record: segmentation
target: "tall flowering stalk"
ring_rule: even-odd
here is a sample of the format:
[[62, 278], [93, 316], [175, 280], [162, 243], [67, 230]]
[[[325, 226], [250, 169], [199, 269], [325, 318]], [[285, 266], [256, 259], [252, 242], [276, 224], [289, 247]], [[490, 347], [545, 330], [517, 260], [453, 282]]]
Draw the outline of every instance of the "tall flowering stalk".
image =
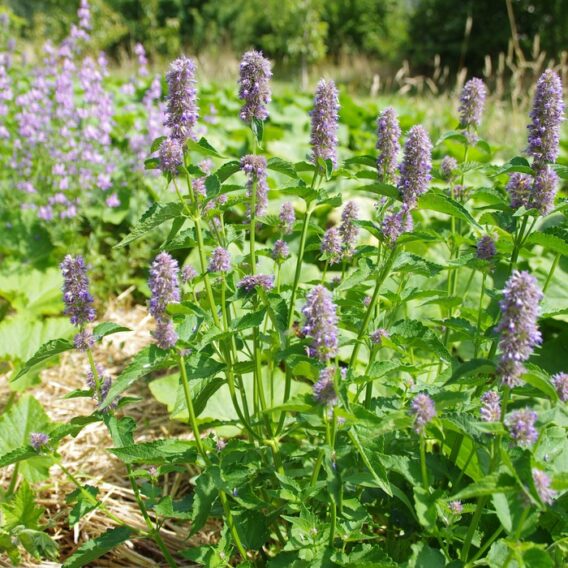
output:
[[319, 159], [326, 160], [330, 159], [335, 167], [337, 163], [337, 151], [338, 137], [337, 139], [339, 102], [338, 91], [333, 81], [322, 79], [317, 86], [314, 101], [314, 107], [311, 113], [311, 130], [312, 160], [315, 164]]
[[161, 252], [155, 259], [150, 269], [150, 276], [148, 282], [149, 287], [151, 291], [151, 298], [149, 308], [150, 314], [156, 319], [156, 328], [154, 336], [159, 347], [163, 349], [168, 349], [174, 346], [177, 341], [177, 335], [173, 327], [173, 323], [170, 316], [166, 311], [168, 304], [180, 302], [179, 276], [179, 267], [177, 261], [170, 256], [167, 252]]
[[341, 216], [341, 223], [339, 227], [339, 234], [341, 235], [343, 252], [343, 258], [348, 259], [352, 257], [354, 253], [357, 240], [359, 233], [359, 229], [353, 222], [358, 220], [359, 211], [357, 204], [353, 201], [351, 201], [346, 204]]
[[170, 129], [170, 137], [178, 140], [182, 144], [189, 138], [193, 137], [193, 131], [198, 119], [197, 92], [195, 86], [195, 62], [190, 58], [182, 56], [171, 63], [170, 67], [166, 75], [168, 86], [168, 93], [166, 114], [164, 125]]
[[311, 345], [309, 349], [309, 355], [316, 358], [323, 362], [327, 362], [337, 354], [338, 346], [338, 325], [337, 310], [330, 292], [322, 285], [318, 285], [308, 293], [302, 312], [305, 318], [305, 322], [302, 333], [311, 338]]
[[379, 152], [377, 159], [377, 168], [379, 179], [384, 182], [396, 183], [398, 179], [397, 164], [400, 151], [400, 141], [401, 131], [396, 112], [392, 107], [388, 107], [377, 117], [377, 142], [376, 147]]
[[528, 145], [527, 152], [534, 160], [534, 164], [538, 169], [548, 162], [553, 162], [558, 158], [560, 128], [563, 118], [564, 108], [562, 84], [558, 74], [548, 68], [540, 77], [537, 83], [532, 109], [530, 114], [531, 122], [528, 127]]
[[242, 120], [249, 123], [255, 119], [265, 121], [269, 114], [267, 107], [271, 100], [271, 95], [270, 80], [272, 76], [270, 61], [263, 56], [261, 52], [252, 50], [245, 53], [240, 63], [239, 98], [244, 102], [240, 114]]
[[460, 97], [459, 113], [460, 117], [460, 125], [464, 128], [469, 128], [471, 127], [478, 128], [480, 124], [485, 104], [487, 93], [487, 89], [483, 81], [478, 78], [472, 78], [465, 84]]
[[248, 211], [249, 219], [251, 216], [251, 208], [254, 204], [255, 216], [260, 216], [266, 213], [268, 202], [268, 187], [266, 179], [266, 173], [267, 163], [264, 156], [254, 155], [245, 155], [241, 160], [241, 168], [247, 176], [247, 196], [250, 200], [248, 206]]
[[525, 370], [523, 364], [531, 355], [535, 346], [539, 345], [542, 339], [537, 323], [539, 311], [539, 303], [543, 296], [535, 278], [527, 272], [514, 271], [507, 283], [504, 290], [504, 296], [500, 303], [502, 317], [497, 329], [501, 336], [499, 344], [501, 355], [498, 369], [503, 383], [512, 388], [520, 383], [520, 378]]

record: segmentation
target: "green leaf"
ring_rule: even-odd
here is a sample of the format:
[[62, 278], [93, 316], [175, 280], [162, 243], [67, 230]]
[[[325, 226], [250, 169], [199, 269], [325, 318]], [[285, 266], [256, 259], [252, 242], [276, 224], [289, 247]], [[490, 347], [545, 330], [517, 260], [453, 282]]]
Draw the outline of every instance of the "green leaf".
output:
[[479, 375], [489, 375], [495, 372], [496, 366], [494, 362], [486, 359], [473, 359], [459, 366], [445, 384], [447, 385], [457, 383], [466, 383], [466, 378], [474, 376], [475, 377]]
[[123, 447], [118, 447], [112, 448], [109, 450], [125, 463], [130, 464], [144, 463], [158, 465], [165, 463], [194, 463], [196, 456], [195, 442], [190, 441], [171, 439], [165, 439], [144, 443], [139, 443]]
[[496, 493], [492, 495], [492, 501], [497, 515], [504, 529], [509, 533], [511, 533], [513, 528], [513, 524], [510, 510], [508, 501], [506, 496], [502, 493]]
[[152, 142], [150, 150], [150, 153], [154, 153], [154, 152], [158, 151], [161, 146], [163, 141], [168, 137], [165, 136], [162, 136], [155, 138]]
[[129, 527], [125, 526], [121, 526], [116, 528], [110, 529], [97, 538], [91, 539], [83, 544], [63, 563], [62, 568], [80, 568], [90, 563], [99, 558], [117, 546], [129, 540], [135, 531]]
[[432, 494], [427, 490], [420, 486], [414, 486], [414, 497], [416, 513], [419, 521], [421, 525], [430, 530], [436, 525], [437, 513], [436, 501], [440, 495], [439, 491]]
[[112, 403], [118, 396], [131, 386], [134, 382], [156, 370], [166, 367], [169, 356], [169, 354], [153, 345], [150, 345], [138, 353], [131, 362], [116, 379], [112, 385], [103, 403], [100, 408], [102, 410]]
[[[75, 504], [69, 514], [69, 526], [71, 527], [77, 523], [84, 516], [97, 508], [99, 504], [97, 500], [99, 489], [88, 484], [76, 489], [73, 492], [66, 496], [66, 504]], [[91, 500], [85, 493], [86, 491], [92, 498]]]
[[206, 193], [208, 199], [214, 198], [220, 194], [221, 190], [221, 184], [219, 179], [216, 174], [212, 174], [207, 177], [205, 181]]
[[269, 532], [268, 525], [265, 514], [259, 511], [249, 510], [241, 513], [235, 517], [236, 527], [243, 544], [247, 549], [256, 550], [260, 550], [269, 538]]
[[252, 121], [251, 125], [253, 133], [259, 145], [262, 146], [264, 135], [264, 121], [260, 119], [255, 117]]
[[[52, 457], [35, 454], [35, 456], [29, 455], [29, 449], [30, 433], [35, 432], [49, 433], [52, 427], [50, 420], [40, 403], [30, 395], [24, 395], [0, 417], [0, 457], [0, 463], [21, 461], [23, 459], [27, 460], [19, 465], [19, 471], [27, 481], [34, 482], [42, 480], [48, 477], [49, 466], [54, 462]], [[9, 460], [6, 455], [10, 453], [13, 457]], [[14, 460], [14, 449], [22, 453], [17, 452]]]
[[188, 139], [186, 143], [189, 150], [192, 150], [203, 155], [216, 157], [223, 158], [223, 156], [203, 137], [197, 142], [193, 141], [195, 140]]
[[22, 529], [20, 526], [17, 530], [17, 536], [20, 543], [28, 553], [38, 560], [47, 558], [53, 560], [57, 559], [58, 555], [58, 545], [45, 533], [39, 530], [31, 529]]
[[183, 498], [175, 501], [169, 495], [163, 498], [159, 503], [155, 505], [154, 510], [156, 514], [166, 518], [172, 518], [182, 520], [190, 520], [192, 517], [193, 494], [183, 496]]
[[40, 347], [38, 351], [34, 354], [32, 358], [28, 360], [12, 380], [14, 381], [25, 375], [33, 369], [43, 365], [46, 361], [59, 354], [74, 348], [73, 342], [63, 339], [54, 339], [56, 340], [49, 341]]
[[525, 244], [529, 244], [539, 245], [557, 254], [568, 256], [568, 230], [554, 227], [541, 232], [539, 231], [532, 233], [526, 241]]
[[233, 160], [222, 165], [215, 173], [215, 174], [221, 183], [225, 182], [229, 178], [236, 173], [240, 171], [241, 167], [239, 161]]
[[143, 236], [166, 221], [176, 218], [182, 214], [183, 207], [180, 203], [174, 202], [163, 204], [155, 203], [144, 213], [140, 219], [132, 228], [129, 234], [124, 237], [114, 248], [121, 248]]
[[528, 174], [533, 175], [534, 173], [527, 159], [523, 157], [517, 156], [512, 159], [497, 170], [494, 175], [495, 176], [501, 175], [505, 173], [511, 173], [516, 172]]
[[99, 340], [109, 335], [122, 332], [126, 332], [133, 331], [129, 328], [112, 322], [104, 322], [97, 325], [93, 330], [93, 334], [97, 340]]
[[292, 163], [288, 162], [276, 157], [268, 159], [267, 168], [271, 170], [276, 171], [294, 179], [300, 179]]
[[419, 197], [418, 206], [421, 209], [430, 210], [446, 214], [460, 219], [479, 228], [481, 227], [462, 204], [446, 195], [432, 191], [429, 191]]
[[241, 317], [233, 321], [231, 326], [233, 330], [237, 331], [241, 331], [247, 329], [260, 326], [264, 320], [266, 313], [266, 308], [262, 308], [260, 311], [248, 313]]
[[160, 162], [159, 158], [155, 157], [154, 157], [144, 160], [144, 169], [146, 170], [150, 170], [159, 169], [160, 167]]
[[396, 200], [401, 200], [400, 194], [398, 190], [395, 186], [383, 183], [375, 183], [362, 186], [356, 188], [357, 191], [367, 191], [367, 192], [392, 198]]
[[9, 531], [20, 525], [32, 529], [39, 529], [39, 521], [43, 514], [44, 510], [43, 508], [36, 506], [34, 495], [27, 482], [23, 482], [18, 490], [11, 500], [1, 505], [1, 509], [3, 514], [3, 528]]
[[192, 517], [192, 523], [190, 535], [196, 534], [205, 524], [208, 518], [214, 501], [217, 496], [218, 492], [213, 478], [209, 471], [206, 471], [197, 478], [195, 490]]

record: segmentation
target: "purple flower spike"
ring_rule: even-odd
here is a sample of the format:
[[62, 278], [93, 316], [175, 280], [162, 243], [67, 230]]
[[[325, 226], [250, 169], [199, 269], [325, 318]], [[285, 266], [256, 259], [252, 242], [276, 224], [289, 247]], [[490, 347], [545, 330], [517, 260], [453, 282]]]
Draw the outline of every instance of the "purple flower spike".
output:
[[494, 391], [488, 391], [482, 395], [481, 400], [482, 405], [481, 406], [480, 413], [482, 421], [487, 422], [498, 422], [501, 417], [501, 399], [499, 394]]
[[237, 285], [237, 287], [242, 289], [246, 292], [249, 293], [255, 290], [256, 287], [260, 287], [267, 291], [271, 290], [274, 285], [274, 279], [273, 275], [265, 275], [259, 274], [257, 275], [249, 275], [244, 277]]
[[524, 447], [532, 446], [538, 440], [538, 432], [535, 427], [535, 423], [537, 419], [537, 414], [531, 410], [526, 408], [512, 412], [505, 420], [505, 424], [508, 429], [511, 436], [519, 446]]
[[388, 331], [383, 328], [379, 328], [370, 334], [370, 339], [373, 344], [379, 346], [383, 345], [382, 344], [383, 339], [388, 338], [389, 338], [389, 334]]
[[95, 339], [90, 329], [84, 329], [75, 335], [74, 340], [74, 344], [76, 349], [80, 351], [86, 351], [91, 348], [92, 348], [95, 343]]
[[[112, 379], [108, 371], [98, 364], [96, 364], [96, 369], [99, 381], [100, 389], [100, 393], [95, 392], [96, 390], [96, 382], [92, 370], [87, 371], [87, 384], [88, 388], [93, 390], [93, 398], [98, 401], [99, 405], [104, 402], [109, 392], [112, 385]], [[113, 409], [118, 405], [118, 400], [115, 400], [101, 412], [103, 413]]]
[[455, 501], [451, 501], [448, 505], [451, 512], [455, 515], [461, 515], [463, 511], [463, 506], [461, 502], [462, 501], [456, 500]]
[[387, 107], [379, 116], [377, 120], [377, 142], [376, 147], [379, 151], [377, 162], [377, 168], [379, 179], [385, 183], [390, 182], [396, 183], [398, 179], [397, 164], [398, 156], [401, 147], [399, 141], [401, 135], [401, 131], [396, 112], [392, 107]]
[[496, 330], [502, 335], [499, 344], [501, 355], [498, 369], [503, 383], [511, 388], [520, 384], [520, 377], [524, 371], [522, 363], [530, 357], [535, 346], [539, 345], [541, 341], [541, 336], [537, 323], [539, 311], [539, 303], [543, 296], [535, 278], [527, 272], [514, 271], [507, 283], [504, 290], [504, 296], [500, 303], [502, 318]]
[[96, 315], [93, 306], [94, 300], [89, 291], [89, 282], [87, 274], [87, 267], [82, 256], [74, 257], [68, 254], [64, 259], [60, 266], [64, 281], [63, 288], [63, 300], [65, 304], [65, 309], [64, 313], [69, 316], [72, 324], [77, 326], [81, 326], [94, 320]]
[[174, 328], [172, 320], [169, 318], [156, 319], [156, 327], [153, 335], [156, 340], [157, 345], [162, 349], [166, 350], [175, 346], [178, 336]]
[[279, 218], [282, 230], [284, 234], [291, 234], [295, 220], [295, 213], [294, 209], [293, 204], [289, 202], [286, 202], [282, 204], [279, 215]]
[[359, 233], [359, 228], [352, 222], [358, 220], [358, 207], [356, 203], [351, 201], [346, 204], [341, 216], [342, 221], [339, 230], [342, 239], [343, 251], [343, 257], [348, 259], [352, 257], [355, 250], [356, 243]]
[[333, 302], [331, 293], [322, 285], [318, 285], [309, 292], [306, 299], [306, 305], [301, 309], [306, 321], [302, 332], [307, 336], [312, 338], [312, 342], [309, 350], [309, 355], [317, 358], [322, 362], [326, 362], [337, 354], [338, 346], [338, 330], [337, 325], [338, 321], [335, 304]]
[[487, 94], [487, 90], [483, 81], [478, 78], [473, 78], [465, 84], [460, 97], [459, 113], [460, 115], [460, 125], [464, 128], [471, 126], [477, 128], [480, 124]]
[[411, 404], [411, 411], [415, 416], [415, 424], [414, 429], [419, 434], [423, 433], [427, 424], [436, 416], [436, 409], [433, 401], [426, 393], [421, 393], [415, 396]]
[[198, 119], [197, 92], [195, 88], [195, 65], [192, 59], [182, 56], [171, 63], [166, 79], [168, 84], [168, 99], [164, 126], [170, 127], [171, 137], [177, 139], [182, 144], [189, 138], [194, 136], [192, 130], [196, 124]]
[[182, 268], [182, 273], [181, 277], [183, 283], [188, 283], [192, 281], [197, 277], [197, 273], [194, 267], [190, 265], [187, 265]]
[[496, 253], [496, 247], [494, 239], [489, 235], [485, 235], [477, 242], [476, 249], [476, 255], [479, 259], [488, 261], [493, 259]]
[[272, 258], [278, 262], [282, 262], [288, 258], [290, 254], [289, 248], [287, 244], [284, 240], [277, 240], [274, 245], [272, 252]]
[[552, 377], [552, 382], [555, 387], [559, 397], [562, 402], [568, 402], [568, 373], [561, 372], [557, 374]]
[[517, 209], [523, 206], [526, 208], [530, 208], [529, 204], [531, 197], [532, 185], [533, 181], [531, 175], [516, 172], [511, 175], [506, 188], [509, 194], [511, 201], [511, 207]]
[[178, 140], [174, 138], [166, 138], [159, 147], [159, 156], [160, 168], [163, 173], [169, 173], [172, 175], [176, 175], [178, 168], [183, 164], [183, 151], [182, 146]]
[[403, 201], [410, 210], [415, 207], [419, 196], [426, 192], [431, 178], [431, 157], [432, 145], [426, 130], [420, 125], [416, 125], [411, 128], [404, 148], [404, 155], [403, 160], [400, 166], [400, 178], [398, 183], [398, 187]]
[[546, 166], [537, 170], [534, 180], [531, 196], [530, 207], [537, 209], [541, 215], [547, 215], [553, 209], [559, 178], [555, 171]]
[[557, 494], [556, 491], [552, 490], [550, 487], [551, 482], [550, 478], [546, 473], [539, 469], [533, 467], [532, 471], [532, 475], [535, 487], [540, 498], [542, 502], [548, 505], [552, 504], [556, 498]]
[[180, 294], [178, 278], [179, 276], [179, 269], [177, 261], [170, 256], [167, 252], [163, 252], [157, 255], [150, 269], [150, 275], [148, 284], [152, 294], [150, 302], [150, 310], [151, 315], [158, 319], [162, 318], [166, 313], [166, 308], [169, 303], [176, 303], [180, 301]]
[[450, 156], [445, 156], [442, 161], [440, 165], [440, 172], [445, 180], [451, 179], [454, 175], [458, 167], [458, 162], [454, 157]]
[[208, 267], [208, 272], [229, 272], [231, 268], [231, 257], [228, 251], [221, 247], [217, 247], [212, 253], [210, 259]]
[[548, 68], [540, 77], [537, 83], [532, 109], [530, 114], [531, 122], [528, 128], [528, 147], [527, 152], [529, 156], [533, 157], [535, 165], [543, 165], [548, 162], [553, 162], [557, 159], [559, 151], [559, 144], [560, 126], [563, 119], [564, 104], [561, 80], [557, 73]]
[[340, 262], [342, 254], [342, 240], [339, 231], [336, 227], [332, 227], [325, 231], [322, 241], [320, 249], [323, 254], [327, 255], [330, 265], [336, 264]]
[[387, 243], [391, 245], [394, 245], [401, 234], [412, 231], [413, 227], [413, 220], [408, 208], [404, 204], [400, 211], [386, 215], [383, 220], [381, 230]]
[[[252, 198], [253, 185], [256, 184], [255, 195], [255, 216], [262, 216], [266, 211], [268, 203], [268, 188], [266, 178], [266, 171], [267, 165], [266, 160], [263, 156], [255, 155], [245, 155], [241, 160], [241, 168], [247, 176], [247, 197]], [[249, 207], [249, 218], [250, 216], [250, 205]]]
[[335, 167], [337, 160], [336, 150], [338, 142], [337, 136], [339, 103], [338, 92], [334, 82], [330, 80], [321, 80], [317, 86], [314, 101], [314, 107], [311, 113], [311, 132], [312, 160], [315, 164], [319, 158], [325, 160], [330, 159]]
[[48, 444], [50, 439], [48, 435], [44, 433], [38, 432], [31, 432], [30, 435], [30, 444], [36, 452], [39, 452], [42, 448]]
[[265, 120], [268, 116], [267, 106], [271, 100], [270, 78], [272, 77], [271, 66], [270, 61], [263, 56], [261, 52], [252, 50], [245, 53], [241, 61], [240, 67], [239, 92], [239, 98], [244, 101], [240, 116], [243, 121], [250, 122], [254, 119]]
[[327, 406], [334, 406], [337, 404], [338, 400], [337, 394], [335, 389], [334, 378], [336, 371], [336, 367], [327, 367], [320, 372], [319, 380], [313, 385], [313, 395], [315, 400], [320, 404]]

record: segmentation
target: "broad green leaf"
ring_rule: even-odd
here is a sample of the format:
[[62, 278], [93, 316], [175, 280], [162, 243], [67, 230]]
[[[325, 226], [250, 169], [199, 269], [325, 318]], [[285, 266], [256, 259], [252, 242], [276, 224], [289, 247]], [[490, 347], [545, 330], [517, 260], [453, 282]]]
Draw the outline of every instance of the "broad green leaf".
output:
[[59, 354], [74, 348], [74, 344], [68, 340], [62, 339], [56, 339], [43, 344], [30, 360], [28, 360], [12, 380], [16, 380], [22, 377], [32, 370], [43, 365], [46, 362], [53, 357]]
[[212, 505], [218, 493], [214, 480], [210, 472], [206, 470], [197, 479], [194, 494], [194, 499], [192, 517], [192, 523], [190, 535], [196, 534], [205, 524], [210, 514]]
[[557, 254], [568, 256], [568, 230], [560, 228], [551, 228], [542, 232], [536, 231], [530, 235], [525, 244], [534, 244], [539, 245]]
[[44, 509], [36, 505], [33, 492], [27, 482], [23, 482], [14, 496], [8, 501], [1, 505], [1, 510], [3, 514], [3, 522], [2, 527], [10, 531], [19, 525], [32, 529], [39, 529], [39, 521], [43, 514]]
[[93, 330], [93, 334], [97, 340], [102, 338], [116, 333], [133, 331], [129, 328], [112, 322], [104, 322], [97, 325]]
[[240, 162], [235, 160], [236, 161], [231, 161], [224, 164], [214, 173], [222, 184], [230, 177], [236, 173], [241, 170]]
[[80, 568], [90, 563], [99, 558], [114, 548], [130, 539], [134, 535], [136, 534], [134, 530], [126, 526], [121, 526], [116, 528], [110, 529], [98, 537], [90, 539], [83, 544], [63, 563], [62, 568]]
[[480, 227], [476, 220], [471, 215], [467, 209], [462, 204], [446, 195], [432, 191], [429, 191], [419, 197], [418, 206], [421, 209], [430, 210], [446, 214], [460, 219], [480, 229]]
[[378, 195], [389, 197], [396, 200], [401, 200], [400, 194], [398, 190], [395, 186], [383, 183], [375, 183], [357, 187], [356, 190], [359, 191], [364, 191]]
[[299, 177], [292, 163], [288, 162], [276, 157], [268, 159], [267, 168], [271, 170], [276, 171], [294, 179], [298, 179]]
[[186, 143], [189, 150], [192, 150], [203, 155], [222, 158], [224, 157], [203, 137], [197, 142], [188, 138]]
[[470, 377], [480, 375], [488, 375], [494, 373], [496, 369], [496, 366], [494, 362], [486, 359], [473, 359], [461, 365], [453, 372], [451, 377], [445, 384], [447, 385], [457, 383], [467, 383], [467, 378]]
[[139, 443], [123, 447], [118, 447], [112, 448], [109, 450], [126, 464], [150, 464], [159, 465], [165, 463], [193, 463], [196, 458], [195, 442], [190, 441], [171, 439], [165, 440], [157, 440], [145, 443]]
[[71, 527], [77, 523], [84, 516], [98, 507], [98, 502], [97, 497], [99, 489], [90, 485], [85, 485], [81, 488], [77, 488], [73, 492], [66, 496], [66, 504], [74, 504], [69, 514], [69, 526]]
[[246, 314], [240, 318], [233, 321], [231, 326], [233, 330], [237, 331], [241, 331], [247, 329], [260, 326], [264, 320], [266, 313], [266, 308], [262, 308], [262, 309], [256, 312], [251, 312]]
[[114, 248], [121, 248], [134, 241], [140, 238], [155, 228], [167, 221], [179, 217], [182, 213], [183, 207], [180, 203], [174, 202], [163, 204], [155, 203], [144, 213], [138, 222], [132, 228], [129, 234], [124, 237]]

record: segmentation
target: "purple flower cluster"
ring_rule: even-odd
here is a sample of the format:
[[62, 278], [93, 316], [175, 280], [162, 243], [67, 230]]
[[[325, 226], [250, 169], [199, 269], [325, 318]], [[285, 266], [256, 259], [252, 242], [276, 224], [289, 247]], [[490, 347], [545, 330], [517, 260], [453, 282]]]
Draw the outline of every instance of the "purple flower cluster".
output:
[[306, 299], [306, 303], [302, 309], [302, 312], [305, 318], [305, 323], [303, 329], [303, 333], [312, 339], [311, 345], [309, 349], [309, 355], [318, 359], [322, 362], [326, 362], [337, 354], [338, 346], [338, 319], [336, 311], [336, 307], [333, 302], [331, 293], [322, 285], [318, 285], [309, 292]]
[[[93, 391], [93, 397], [98, 403], [100, 405], [105, 401], [112, 385], [112, 379], [110, 375], [100, 364], [96, 364], [95, 366], [98, 379], [100, 392], [97, 392], [97, 386], [94, 373], [91, 369], [87, 373], [87, 387]], [[115, 400], [102, 411], [107, 412], [115, 408], [118, 404], [118, 400]]]
[[283, 240], [279, 239], [274, 244], [272, 252], [272, 258], [278, 262], [282, 262], [288, 258], [290, 254], [289, 248], [287, 243]]
[[389, 335], [388, 331], [383, 328], [378, 328], [370, 334], [370, 339], [372, 344], [379, 346], [383, 345], [382, 344], [383, 339], [388, 338], [389, 338], [390, 335]]
[[505, 424], [511, 436], [519, 446], [524, 447], [532, 446], [538, 440], [538, 431], [536, 430], [535, 423], [537, 419], [537, 414], [533, 411], [527, 408], [515, 411], [508, 415], [505, 420]]
[[274, 279], [273, 275], [268, 275], [259, 274], [255, 275], [249, 275], [244, 277], [238, 282], [237, 287], [243, 289], [245, 292], [250, 293], [258, 287], [263, 289], [267, 291], [271, 290], [274, 286]]
[[558, 158], [560, 126], [563, 119], [564, 107], [562, 85], [560, 78], [557, 73], [548, 68], [540, 77], [537, 83], [532, 109], [530, 114], [531, 122], [528, 127], [528, 147], [527, 152], [534, 160], [534, 165], [540, 167], [549, 162], [553, 162]]
[[512, 275], [507, 282], [504, 291], [504, 296], [500, 303], [502, 317], [497, 329], [501, 336], [499, 344], [501, 351], [500, 361], [498, 370], [504, 384], [510, 387], [517, 386], [524, 371], [523, 362], [529, 358], [535, 346], [539, 345], [541, 341], [541, 336], [537, 323], [539, 308], [539, 303], [543, 296], [535, 278], [527, 272], [514, 271]]
[[183, 148], [178, 139], [169, 137], [161, 143], [159, 150], [159, 154], [160, 168], [164, 173], [168, 173], [175, 177], [179, 167], [183, 164]]
[[476, 255], [478, 259], [485, 260], [489, 261], [493, 259], [496, 254], [496, 247], [495, 242], [492, 236], [488, 235], [484, 235], [478, 240], [476, 247]]
[[461, 515], [463, 511], [463, 506], [461, 502], [462, 501], [456, 500], [455, 501], [451, 501], [448, 505], [449, 508], [452, 514], [457, 515]]
[[325, 231], [320, 248], [322, 254], [326, 255], [329, 263], [331, 265], [339, 263], [341, 259], [343, 250], [343, 245], [340, 233], [337, 227], [331, 227]]
[[38, 432], [31, 432], [30, 435], [30, 444], [36, 452], [39, 452], [42, 448], [48, 444], [50, 439], [48, 435], [44, 433]]
[[271, 100], [270, 78], [272, 77], [271, 66], [270, 61], [263, 56], [261, 52], [252, 50], [245, 53], [240, 63], [239, 98], [245, 102], [240, 113], [241, 119], [246, 122], [250, 122], [255, 119], [264, 120], [268, 117], [268, 111], [267, 106]]
[[499, 394], [495, 391], [488, 391], [482, 395], [481, 400], [482, 405], [481, 406], [480, 413], [482, 421], [487, 422], [498, 422], [501, 417], [501, 399]]
[[146, 56], [146, 52], [143, 45], [140, 43], [136, 43], [134, 47], [134, 53], [137, 57], [139, 68], [138, 72], [141, 76], [145, 77], [149, 74], [148, 69], [148, 61]]
[[464, 128], [472, 126], [477, 128], [480, 124], [487, 94], [487, 90], [483, 81], [478, 78], [472, 78], [465, 84], [460, 97], [459, 113], [460, 117], [460, 125]]
[[339, 229], [339, 233], [342, 240], [343, 258], [349, 259], [353, 256], [357, 239], [359, 234], [359, 229], [354, 223], [358, 218], [359, 213], [357, 204], [353, 201], [351, 201], [346, 204], [341, 216], [341, 223]]
[[419, 434], [423, 433], [427, 424], [436, 416], [436, 410], [434, 402], [426, 393], [420, 393], [415, 396], [411, 403], [411, 411], [415, 418], [414, 430]]
[[169, 70], [166, 75], [168, 86], [168, 96], [166, 116], [164, 125], [170, 129], [170, 136], [178, 140], [182, 144], [189, 138], [193, 136], [192, 130], [196, 125], [198, 118], [197, 93], [195, 86], [195, 65], [192, 59], [182, 56], [171, 63]]
[[293, 205], [291, 202], [284, 202], [281, 207], [279, 214], [279, 218], [281, 227], [284, 234], [291, 234], [295, 220], [295, 213]]
[[392, 107], [388, 107], [377, 117], [377, 142], [376, 147], [379, 151], [377, 162], [377, 168], [379, 179], [385, 183], [390, 182], [396, 183], [398, 176], [397, 171], [398, 155], [400, 152], [400, 141], [401, 131], [396, 112]]
[[415, 207], [419, 196], [426, 192], [431, 178], [431, 157], [432, 145], [427, 132], [424, 127], [420, 125], [416, 125], [411, 128], [404, 148], [404, 155], [403, 160], [400, 166], [400, 177], [398, 185], [399, 190], [404, 203], [411, 209]]
[[184, 284], [188, 283], [192, 281], [197, 277], [197, 273], [194, 267], [190, 265], [186, 265], [182, 268], [181, 277], [182, 281]]
[[313, 395], [315, 400], [320, 404], [327, 406], [334, 406], [339, 402], [335, 388], [334, 379], [336, 372], [336, 367], [327, 367], [320, 371], [319, 379], [313, 386]]
[[534, 484], [537, 492], [542, 502], [548, 505], [552, 504], [556, 498], [557, 494], [554, 490], [550, 488], [551, 481], [549, 476], [545, 472], [541, 470], [536, 468], [532, 468], [532, 475]]
[[208, 268], [208, 272], [221, 272], [225, 273], [230, 271], [231, 267], [231, 257], [228, 251], [221, 247], [217, 247], [212, 253], [209, 261]]
[[568, 402], [568, 373], [561, 372], [556, 374], [552, 377], [552, 382], [557, 392], [559, 397], [562, 402]]
[[533, 186], [529, 203], [529, 208], [535, 208], [542, 215], [547, 215], [553, 209], [559, 178], [555, 171], [546, 166], [537, 170], [534, 179]]
[[448, 180], [453, 177], [458, 167], [458, 162], [454, 157], [450, 156], [445, 156], [442, 160], [440, 167], [440, 172], [444, 179]]
[[[241, 168], [247, 176], [247, 197], [252, 198], [253, 187], [255, 190], [255, 216], [262, 216], [266, 211], [268, 203], [268, 187], [266, 179], [267, 170], [266, 172], [267, 165], [266, 160], [263, 156], [250, 154], [241, 158]], [[248, 214], [250, 218], [250, 204]]]
[[314, 101], [314, 107], [311, 113], [311, 129], [312, 161], [317, 164], [318, 159], [326, 160], [330, 159], [335, 167], [337, 162], [337, 148], [338, 140], [337, 136], [339, 103], [338, 92], [334, 82], [330, 80], [321, 80], [317, 86]]
[[530, 208], [531, 193], [532, 187], [532, 179], [531, 175], [515, 172], [510, 177], [506, 188], [509, 194], [512, 208], [517, 209], [521, 207]]
[[387, 242], [392, 245], [396, 242], [400, 235], [406, 232], [412, 231], [413, 227], [413, 219], [409, 209], [404, 203], [399, 211], [390, 213], [384, 217], [381, 227], [381, 230]]
[[150, 313], [156, 320], [156, 329], [154, 333], [158, 346], [163, 349], [168, 349], [174, 346], [177, 340], [177, 335], [175, 332], [171, 318], [167, 313], [167, 306], [171, 303], [176, 303], [180, 301], [179, 277], [179, 267], [177, 261], [170, 256], [167, 252], [163, 252], [157, 255], [151, 266], [148, 284], [151, 291], [151, 298], [149, 308]]
[[95, 343], [95, 338], [91, 330], [87, 328], [85, 328], [75, 335], [74, 340], [74, 345], [77, 350], [82, 351], [86, 351], [91, 348], [92, 348]]
[[78, 326], [84, 326], [86, 323], [91, 322], [95, 319], [95, 311], [93, 307], [94, 300], [89, 291], [89, 280], [87, 274], [87, 267], [82, 256], [76, 256], [66, 255], [60, 266], [64, 281], [63, 288], [63, 300], [65, 304], [65, 309], [64, 313], [69, 316], [72, 324]]

